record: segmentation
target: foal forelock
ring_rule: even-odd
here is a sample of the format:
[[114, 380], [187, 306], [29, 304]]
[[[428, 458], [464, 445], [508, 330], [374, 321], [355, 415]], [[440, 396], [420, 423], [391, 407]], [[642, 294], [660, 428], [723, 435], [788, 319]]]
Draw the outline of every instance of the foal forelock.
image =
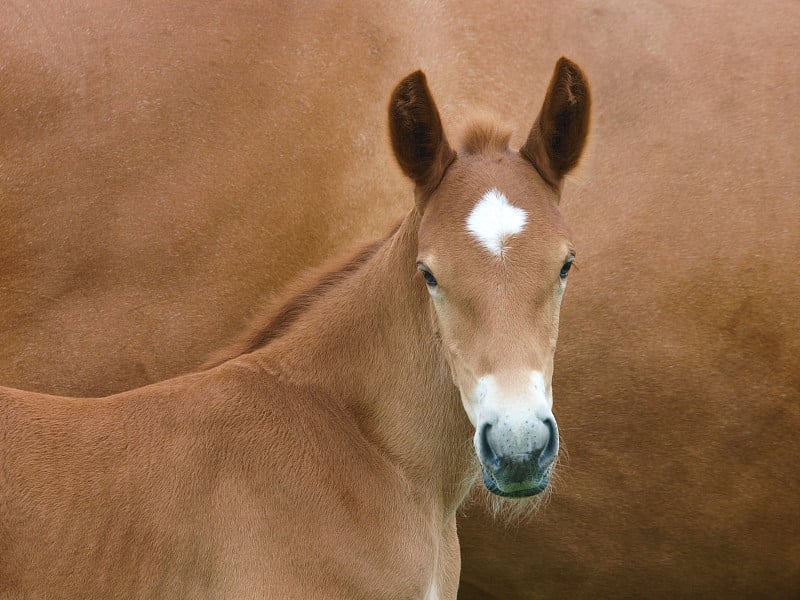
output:
[[475, 117], [467, 121], [460, 135], [459, 149], [461, 154], [492, 156], [503, 154], [508, 150], [512, 133], [510, 128], [490, 116], [483, 115]]
[[[495, 256], [502, 257], [508, 238], [523, 232], [528, 218], [527, 212], [513, 205], [505, 193], [500, 189], [492, 187], [483, 194], [472, 209], [466, 221], [467, 230], [480, 245]], [[474, 156], [499, 157], [508, 152], [512, 132], [507, 126], [488, 116], [482, 115], [468, 121], [461, 134], [459, 147], [462, 154]]]

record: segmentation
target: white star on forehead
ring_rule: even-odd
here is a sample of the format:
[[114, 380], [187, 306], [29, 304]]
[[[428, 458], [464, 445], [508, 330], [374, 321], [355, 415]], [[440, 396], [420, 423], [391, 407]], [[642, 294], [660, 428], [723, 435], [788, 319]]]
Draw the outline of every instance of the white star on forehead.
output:
[[467, 229], [483, 247], [496, 256], [502, 256], [508, 237], [521, 233], [527, 221], [527, 212], [510, 204], [506, 196], [494, 187], [484, 194], [480, 201], [475, 205], [466, 222]]

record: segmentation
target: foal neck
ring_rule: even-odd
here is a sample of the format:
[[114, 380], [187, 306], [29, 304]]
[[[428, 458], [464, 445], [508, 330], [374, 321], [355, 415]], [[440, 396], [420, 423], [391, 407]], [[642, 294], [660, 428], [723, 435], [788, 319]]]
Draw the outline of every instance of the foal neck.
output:
[[330, 402], [340, 404], [370, 444], [402, 474], [420, 497], [428, 496], [448, 519], [463, 500], [476, 473], [470, 423], [462, 407], [458, 390], [454, 385], [434, 326], [428, 293], [417, 277], [416, 262], [419, 215], [415, 209], [405, 219], [394, 235], [358, 270], [316, 302], [286, 334], [266, 347], [265, 356], [283, 379], [295, 384], [323, 389]]

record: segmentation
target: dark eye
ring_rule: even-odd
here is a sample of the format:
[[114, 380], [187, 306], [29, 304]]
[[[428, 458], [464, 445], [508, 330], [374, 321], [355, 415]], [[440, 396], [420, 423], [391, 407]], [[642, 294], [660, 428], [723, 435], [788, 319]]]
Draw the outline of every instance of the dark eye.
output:
[[431, 272], [424, 265], [420, 264], [417, 268], [421, 271], [427, 285], [432, 288], [437, 286], [438, 284], [435, 278]]
[[574, 258], [570, 257], [564, 264], [560, 272], [560, 277], [563, 281], [567, 278], [569, 271], [571, 267], [574, 262]]

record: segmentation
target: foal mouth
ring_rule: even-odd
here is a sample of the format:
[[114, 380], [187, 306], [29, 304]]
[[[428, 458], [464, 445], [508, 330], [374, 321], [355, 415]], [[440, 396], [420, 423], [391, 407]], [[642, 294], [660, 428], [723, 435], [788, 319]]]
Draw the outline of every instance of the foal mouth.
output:
[[482, 472], [484, 484], [489, 491], [498, 496], [508, 498], [523, 498], [538, 495], [547, 489], [550, 481], [552, 470], [552, 464], [541, 475], [530, 487], [522, 487], [522, 484], [505, 485], [508, 488], [516, 488], [507, 491], [500, 488], [497, 482], [490, 472], [486, 468], [482, 467]]

